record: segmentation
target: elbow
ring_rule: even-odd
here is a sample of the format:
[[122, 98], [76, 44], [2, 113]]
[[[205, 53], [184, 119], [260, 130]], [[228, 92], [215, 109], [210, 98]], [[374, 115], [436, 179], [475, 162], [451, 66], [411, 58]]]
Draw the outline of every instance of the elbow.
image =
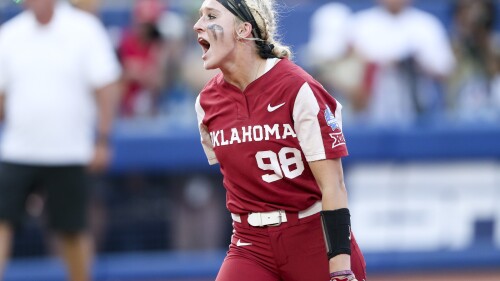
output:
[[343, 180], [339, 180], [339, 182], [337, 184], [338, 192], [342, 194], [343, 195], [347, 195], [347, 191], [344, 180], [342, 179]]
[[343, 178], [335, 181], [333, 185], [332, 183], [319, 184], [322, 194], [330, 194], [343, 195], [347, 195], [347, 190]]
[[348, 207], [348, 197], [346, 188], [344, 182], [339, 180], [336, 184], [331, 184], [325, 187], [322, 191], [322, 198], [323, 210], [334, 210]]
[[344, 192], [346, 192], [346, 188], [344, 178], [341, 174], [335, 181], [336, 182], [335, 186], [340, 190]]

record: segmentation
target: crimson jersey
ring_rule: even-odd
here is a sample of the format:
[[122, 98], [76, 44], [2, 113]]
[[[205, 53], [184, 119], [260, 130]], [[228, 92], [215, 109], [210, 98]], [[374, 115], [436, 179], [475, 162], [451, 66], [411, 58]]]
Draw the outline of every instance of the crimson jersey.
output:
[[321, 192], [309, 167], [308, 162], [346, 156], [347, 150], [341, 127], [341, 106], [323, 87], [301, 68], [286, 59], [282, 59], [274, 65], [276, 58], [267, 61], [269, 71], [247, 86], [243, 92], [223, 79], [222, 74], [215, 76], [205, 87], [197, 98], [196, 107], [202, 144], [210, 164], [219, 163], [224, 178], [223, 183], [227, 191], [227, 208], [233, 213], [261, 212], [281, 209], [294, 212], [305, 209], [321, 199]]

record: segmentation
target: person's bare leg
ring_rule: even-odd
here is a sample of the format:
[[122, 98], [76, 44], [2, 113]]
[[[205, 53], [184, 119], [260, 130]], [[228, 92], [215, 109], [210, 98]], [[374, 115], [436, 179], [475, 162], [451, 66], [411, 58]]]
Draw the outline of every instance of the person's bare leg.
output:
[[93, 255], [93, 244], [90, 235], [83, 233], [78, 233], [76, 234], [57, 234], [58, 247], [62, 257], [66, 265], [70, 281], [91, 281], [91, 270]]
[[10, 256], [12, 245], [13, 230], [11, 225], [7, 223], [3, 222], [0, 222], [0, 280], [3, 280], [3, 275], [5, 268], [5, 267]]

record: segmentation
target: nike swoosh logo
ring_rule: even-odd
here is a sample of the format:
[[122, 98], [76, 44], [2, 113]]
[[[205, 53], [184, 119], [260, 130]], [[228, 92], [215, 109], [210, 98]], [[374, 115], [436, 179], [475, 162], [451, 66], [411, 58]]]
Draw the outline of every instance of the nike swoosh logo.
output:
[[269, 104], [267, 110], [269, 111], [267, 112], [272, 112], [276, 110], [285, 104], [286, 102], [283, 103], [275, 106], [271, 106], [271, 104]]
[[239, 239], [236, 244], [238, 247], [249, 246], [253, 244], [251, 243], [249, 243], [241, 242], [241, 240]]

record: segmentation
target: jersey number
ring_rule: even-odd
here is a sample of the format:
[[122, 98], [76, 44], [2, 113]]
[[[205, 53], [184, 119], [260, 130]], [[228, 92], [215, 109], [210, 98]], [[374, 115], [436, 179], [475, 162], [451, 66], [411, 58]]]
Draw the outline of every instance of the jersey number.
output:
[[278, 154], [272, 151], [260, 151], [255, 155], [257, 162], [259, 168], [266, 171], [273, 171], [275, 174], [266, 174], [262, 176], [263, 181], [270, 183], [282, 179], [284, 176], [290, 179], [296, 178], [302, 174], [304, 170], [304, 165], [302, 159], [301, 152], [295, 148], [285, 147], [280, 150]]

